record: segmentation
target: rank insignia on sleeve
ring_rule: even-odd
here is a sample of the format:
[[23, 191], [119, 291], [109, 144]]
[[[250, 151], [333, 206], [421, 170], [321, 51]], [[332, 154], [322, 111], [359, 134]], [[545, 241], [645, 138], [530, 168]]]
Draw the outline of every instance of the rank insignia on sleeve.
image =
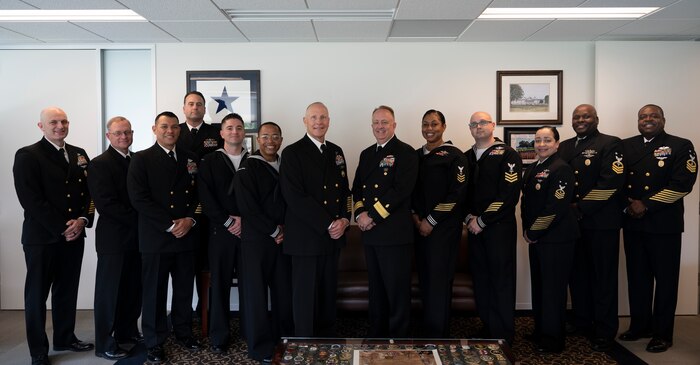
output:
[[619, 156], [617, 152], [616, 151], [615, 156], [616, 161], [612, 163], [612, 170], [617, 174], [622, 174], [624, 171], [624, 166], [622, 162], [622, 156]]
[[559, 183], [559, 188], [555, 191], [554, 195], [557, 199], [561, 199], [560, 200], [564, 198], [566, 194], [564, 189], [565, 189], [567, 184], [565, 182], [562, 186], [561, 180]]
[[385, 167], [393, 167], [393, 166], [395, 162], [395, 157], [392, 155], [387, 155], [387, 156], [383, 158], [379, 165], [380, 168]]
[[693, 154], [691, 150], [691, 155], [690, 153], [689, 158], [686, 163], [686, 167], [690, 173], [696, 173], [697, 170], [696, 155]]
[[339, 154], [336, 154], [335, 161], [335, 162], [337, 166], [345, 165], [345, 161], [343, 156]]
[[505, 181], [509, 183], [517, 182], [518, 178], [518, 173], [513, 171], [514, 168], [516, 164], [514, 163], [508, 163], [509, 169], [509, 171], [505, 173]]
[[457, 166], [459, 171], [457, 175], [457, 180], [459, 183], [463, 183], [466, 181], [466, 177], [463, 171], [464, 167], [465, 166]]
[[86, 168], [88, 163], [86, 157], [80, 154], [78, 154], [77, 157], [77, 164], [79, 167]]

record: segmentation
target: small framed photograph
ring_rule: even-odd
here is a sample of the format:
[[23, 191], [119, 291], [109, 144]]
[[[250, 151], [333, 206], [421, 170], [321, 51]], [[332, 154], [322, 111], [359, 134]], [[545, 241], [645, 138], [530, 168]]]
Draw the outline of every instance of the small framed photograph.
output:
[[497, 71], [497, 102], [496, 117], [498, 125], [520, 125], [527, 124], [562, 125], [562, 115], [563, 97], [562, 93], [563, 81], [563, 70], [554, 70], [552, 71]]
[[220, 123], [225, 116], [231, 113], [237, 113], [243, 118], [246, 132], [256, 132], [261, 120], [260, 70], [247, 70], [245, 71], [186, 71], [187, 91], [199, 91], [204, 95], [207, 112], [204, 117], [204, 121], [210, 123]]
[[254, 133], [250, 134], [246, 134], [246, 135], [243, 142], [244, 147], [249, 152], [247, 153], [252, 153], [256, 151], [256, 139], [257, 135]]
[[521, 158], [523, 163], [523, 168], [537, 160], [534, 145], [535, 134], [538, 128], [539, 127], [504, 127], [504, 143], [517, 151]]

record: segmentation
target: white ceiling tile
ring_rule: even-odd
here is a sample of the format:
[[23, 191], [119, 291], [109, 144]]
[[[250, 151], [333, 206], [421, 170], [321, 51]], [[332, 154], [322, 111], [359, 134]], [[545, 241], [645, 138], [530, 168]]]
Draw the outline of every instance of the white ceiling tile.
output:
[[672, 35], [668, 36], [652, 36], [630, 35], [615, 35], [609, 34], [601, 36], [596, 40], [601, 41], [693, 41], [695, 37], [687, 36]]
[[676, 35], [687, 35], [696, 37], [700, 37], [700, 25], [697, 25], [699, 26], [689, 28], [684, 30], [677, 33], [674, 34]]
[[24, 23], [4, 22], [0, 22], [0, 26], [40, 40], [48, 42], [67, 41], [79, 41], [88, 42], [92, 41], [99, 42], [105, 41], [105, 39], [78, 26], [67, 22], [53, 23], [31, 22]]
[[458, 37], [470, 23], [472, 21], [466, 20], [395, 20], [390, 35], [392, 37]]
[[235, 42], [248, 40], [243, 35], [229, 20], [224, 21], [189, 21], [167, 22], [156, 22], [155, 24], [170, 34], [184, 42], [188, 42], [191, 39], [210, 39], [213, 41], [227, 40]]
[[309, 9], [320, 9], [325, 10], [329, 9], [338, 10], [371, 10], [394, 9], [398, 6], [399, 0], [307, 0], [307, 2]]
[[472, 0], [468, 1], [462, 0], [401, 0], [396, 14], [395, 19], [407, 20], [416, 19], [474, 19], [479, 16], [488, 5], [491, 0]]
[[146, 43], [177, 41], [173, 37], [156, 26], [147, 22], [113, 23], [105, 23], [85, 22], [76, 24], [113, 42], [148, 42]]
[[623, 35], [655, 35], [660, 36], [676, 34], [697, 26], [698, 24], [698, 20], [683, 19], [671, 20], [662, 20], [640, 19], [632, 22], [618, 29], [611, 31], [610, 34]]
[[386, 40], [389, 42], [428, 42], [432, 43], [439, 42], [454, 42], [456, 38], [452, 37], [440, 37], [434, 38], [412, 37], [390, 37]]
[[317, 40], [312, 26], [311, 21], [234, 21], [236, 25], [250, 41], [286, 41], [301, 42], [310, 41], [312, 42]]
[[125, 5], [150, 21], [193, 20], [227, 20], [226, 15], [215, 5], [209, 0], [169, 0], [165, 1], [161, 0], [119, 0]]
[[0, 27], [0, 44], [26, 43], [39, 43], [40, 41], [22, 34]]
[[684, 0], [676, 3], [652, 14], [644, 19], [685, 19], [696, 18], [700, 24], [700, 1], [696, 0]]
[[630, 22], [630, 20], [556, 20], [534, 34], [527, 39], [529, 41], [590, 41], [594, 40], [599, 36], [621, 27]]
[[304, 0], [212, 0], [219, 8], [224, 9], [253, 10], [299, 10], [308, 9]]
[[588, 0], [582, 6], [589, 7], [663, 7], [678, 1], [679, 0]]
[[0, 9], [9, 10], [30, 10], [35, 9], [35, 8], [25, 2], [17, 0], [0, 0]]
[[67, 10], [72, 9], [122, 9], [126, 8], [115, 0], [25, 0], [25, 2], [34, 6], [39, 9], [63, 9]]
[[461, 41], [520, 41], [524, 40], [531, 35], [551, 22], [551, 20], [475, 20], [467, 29], [458, 40]]
[[391, 21], [315, 21], [313, 22], [319, 41], [335, 41], [356, 40], [360, 41], [381, 40], [385, 40], [387, 37], [391, 28]]

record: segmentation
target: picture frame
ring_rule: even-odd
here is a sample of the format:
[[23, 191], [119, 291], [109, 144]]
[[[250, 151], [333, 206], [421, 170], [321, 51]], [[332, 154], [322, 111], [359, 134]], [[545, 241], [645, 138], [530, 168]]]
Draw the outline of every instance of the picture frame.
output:
[[530, 164], [536, 162], [537, 159], [534, 147], [534, 140], [536, 131], [540, 127], [504, 127], [504, 143], [516, 150], [516, 151], [520, 156], [522, 160], [524, 168]]
[[251, 154], [257, 150], [256, 142], [257, 134], [255, 133], [250, 133], [252, 134], [247, 134], [244, 138], [243, 144], [247, 151]]
[[207, 112], [204, 117], [204, 121], [210, 123], [220, 123], [223, 118], [230, 113], [238, 113], [243, 119], [246, 132], [256, 132], [261, 122], [261, 111], [260, 70], [248, 70], [236, 71], [222, 70], [220, 71], [186, 71], [187, 92], [198, 91], [204, 95]]
[[552, 125], [561, 125], [563, 120], [563, 70], [525, 70], [523, 71], [497, 71], [497, 97], [496, 120], [497, 125], [518, 125], [529, 124]]

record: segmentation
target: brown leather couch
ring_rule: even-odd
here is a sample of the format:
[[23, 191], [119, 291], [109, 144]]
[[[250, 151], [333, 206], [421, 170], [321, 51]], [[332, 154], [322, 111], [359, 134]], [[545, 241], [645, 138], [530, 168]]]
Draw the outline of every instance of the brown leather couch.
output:
[[[363, 245], [361, 239], [361, 230], [354, 224], [346, 233], [347, 237], [347, 246], [341, 250], [338, 272], [337, 308], [342, 311], [368, 311], [368, 276]], [[474, 311], [475, 305], [472, 279], [468, 269], [467, 250], [467, 233], [466, 226], [464, 226], [460, 243], [455, 278], [453, 286], [452, 310], [461, 312]], [[413, 309], [420, 309], [420, 296], [418, 275], [413, 263], [412, 274], [411, 300]]]

